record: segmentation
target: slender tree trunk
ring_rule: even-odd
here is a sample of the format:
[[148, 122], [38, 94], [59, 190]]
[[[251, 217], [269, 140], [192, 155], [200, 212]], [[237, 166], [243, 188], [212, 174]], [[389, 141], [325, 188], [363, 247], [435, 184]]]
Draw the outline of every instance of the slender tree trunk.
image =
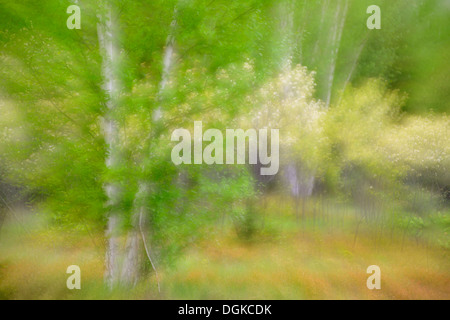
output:
[[[158, 283], [158, 290], [160, 290], [158, 275], [155, 263], [151, 255], [150, 245], [147, 241], [145, 234], [146, 232], [144, 224], [145, 220], [149, 213], [146, 203], [153, 187], [151, 181], [140, 181], [133, 208], [132, 229], [128, 237], [127, 246], [127, 254], [125, 258], [124, 267], [122, 274], [123, 282], [134, 283], [138, 280], [138, 276], [140, 260], [138, 253], [140, 248], [139, 241], [140, 236], [148, 259], [155, 273]], [[158, 98], [161, 96], [167, 85], [174, 60], [175, 50], [174, 36], [173, 33], [176, 26], [176, 16], [177, 10], [175, 7], [174, 12], [174, 18], [171, 24], [171, 30], [166, 43], [163, 56], [163, 73], [159, 88]], [[155, 127], [160, 123], [163, 117], [162, 107], [160, 105], [154, 112], [152, 118]], [[153, 133], [149, 140], [158, 138]], [[149, 141], [150, 145], [153, 142]]]
[[120, 283], [125, 286], [135, 286], [138, 281], [140, 276], [141, 254], [141, 245], [139, 233], [137, 227], [139, 225], [138, 216], [135, 214], [133, 214], [131, 223], [133, 228], [129, 231], [125, 248], [125, 252], [122, 270], [121, 272]]
[[[283, 6], [280, 11], [281, 13], [281, 22], [280, 35], [284, 41], [282, 43], [284, 51], [282, 57], [282, 68], [281, 72], [288, 73], [292, 70], [292, 54], [294, 49], [293, 38], [295, 7], [293, 1], [287, 1], [286, 3], [282, 3]], [[286, 165], [286, 173], [292, 196], [297, 197], [310, 197], [314, 183], [314, 175], [309, 172], [308, 168], [302, 167], [299, 172], [299, 164], [294, 163]], [[290, 84], [286, 84], [283, 88], [283, 92], [281, 92], [281, 99], [285, 99], [294, 90]]]
[[[107, 107], [107, 112], [104, 117], [103, 122], [103, 127], [104, 137], [108, 147], [108, 155], [106, 159], [106, 167], [110, 170], [116, 169], [120, 164], [120, 140], [118, 126], [117, 122], [112, 115], [114, 111], [118, 106], [118, 99], [120, 92], [120, 86], [117, 74], [118, 62], [119, 55], [117, 45], [117, 28], [115, 19], [112, 13], [112, 8], [108, 7], [105, 14], [101, 19], [98, 25], [98, 30], [99, 42], [103, 57], [103, 63], [102, 67], [103, 77], [103, 86], [107, 99], [106, 103]], [[105, 280], [110, 288], [114, 287], [119, 281], [120, 277], [120, 245], [119, 240], [120, 234], [122, 213], [120, 207], [122, 190], [117, 182], [109, 181], [105, 186], [105, 191], [108, 199], [107, 205], [110, 210], [108, 218], [108, 224], [106, 234], [107, 241], [106, 266]]]
[[[280, 16], [280, 36], [282, 40], [281, 47], [282, 45], [282, 72], [287, 72], [291, 70], [292, 66], [292, 56], [294, 49], [294, 39], [293, 35], [294, 27], [294, 4], [292, 0], [288, 0], [281, 3]], [[285, 90], [289, 90], [291, 88], [285, 88]]]
[[[333, 84], [337, 60], [339, 52], [341, 39], [346, 19], [348, 8], [348, 0], [340, 0], [338, 3], [338, 7], [336, 11], [335, 25], [333, 27], [333, 31], [331, 54], [331, 60], [330, 67], [328, 75], [327, 84], [327, 92], [326, 103], [327, 109], [331, 102]], [[342, 2], [344, 2], [344, 6], [342, 9]]]
[[327, 11], [329, 3], [329, 0], [324, 0], [322, 2], [321, 19], [320, 17], [319, 31], [317, 37], [317, 39], [315, 43], [312, 56], [311, 65], [314, 66], [319, 55], [319, 49], [321, 41], [324, 28], [325, 20], [325, 18]]
[[306, 0], [304, 0], [302, 4], [302, 9], [301, 18], [302, 22], [297, 32], [298, 35], [295, 42], [297, 47], [296, 50], [298, 53], [299, 59], [299, 63], [303, 65], [304, 63], [304, 53], [303, 42], [304, 36], [306, 32], [307, 18], [307, 13], [308, 3], [310, 3]]
[[109, 288], [112, 289], [118, 282], [120, 274], [120, 251], [119, 237], [120, 219], [118, 215], [114, 214], [110, 214], [108, 218], [108, 226], [106, 234], [108, 245], [107, 243], [106, 262], [105, 280]]
[[[177, 7], [174, 10], [174, 17], [171, 23], [171, 29], [166, 41], [166, 46], [164, 50], [163, 61], [163, 69], [162, 78], [160, 83], [158, 97], [160, 97], [166, 88], [168, 82], [170, 77], [170, 73], [172, 69], [174, 61], [175, 51], [175, 41], [174, 32], [176, 28], [177, 22], [176, 18], [177, 12]], [[161, 106], [159, 106], [153, 115], [153, 121], [156, 122], [160, 121], [163, 115]]]
[[[342, 93], [343, 95], [348, 85], [349, 84], [353, 77], [354, 71], [355, 71], [359, 61], [361, 55], [366, 44], [368, 40], [368, 34], [364, 39], [360, 46], [353, 62], [351, 68], [343, 86]], [[342, 99], [342, 95], [340, 99], [339, 98], [339, 103], [340, 103]]]

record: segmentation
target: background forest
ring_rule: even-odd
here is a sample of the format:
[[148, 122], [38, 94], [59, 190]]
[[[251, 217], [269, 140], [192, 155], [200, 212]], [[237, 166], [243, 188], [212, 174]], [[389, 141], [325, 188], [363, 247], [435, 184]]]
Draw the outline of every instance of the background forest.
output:
[[[450, 0], [151, 0], [72, 0], [0, 0], [0, 299], [450, 299], [450, 102]], [[178, 128], [193, 129], [194, 121], [201, 121], [206, 128], [275, 128], [280, 130], [280, 170], [276, 176], [260, 176], [259, 165], [173, 165], [171, 133]], [[382, 290], [368, 290], [366, 267], [378, 264], [382, 273]], [[81, 290], [69, 290], [66, 286], [68, 265], [81, 267]], [[368, 7], [377, 4], [381, 10], [381, 29], [367, 29]], [[81, 10], [81, 29], [67, 28], [68, 6], [76, 4]]]

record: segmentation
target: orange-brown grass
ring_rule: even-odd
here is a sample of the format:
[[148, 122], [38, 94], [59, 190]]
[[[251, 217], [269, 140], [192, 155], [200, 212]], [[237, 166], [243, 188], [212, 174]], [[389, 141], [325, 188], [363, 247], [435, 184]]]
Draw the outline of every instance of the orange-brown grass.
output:
[[[368, 299], [450, 299], [450, 275], [449, 262], [441, 248], [427, 248], [410, 242], [406, 245], [396, 241], [387, 245], [374, 247], [373, 240], [368, 237], [361, 236], [355, 245], [353, 235], [299, 232], [299, 233], [275, 242], [262, 242], [250, 245], [235, 240], [232, 234], [218, 241], [205, 243], [187, 254], [176, 270], [166, 274], [165, 283], [170, 297], [184, 299]], [[380, 265], [382, 286], [381, 290], [369, 290], [366, 285], [367, 277], [366, 270], [369, 265]]]
[[36, 222], [37, 228], [31, 232], [31, 223], [24, 227], [20, 227], [14, 222], [9, 223], [3, 231], [0, 237], [0, 299], [66, 299], [77, 298], [80, 292], [68, 290], [66, 286], [66, 281], [69, 276], [66, 272], [69, 265], [77, 265], [81, 267], [83, 283], [89, 286], [99, 286], [102, 282], [104, 257], [102, 256], [101, 249], [93, 244], [92, 238], [76, 236], [66, 232], [43, 228], [34, 218], [29, 220]]
[[[389, 238], [389, 231], [382, 234], [361, 227], [356, 238], [353, 224], [346, 228], [312, 226], [311, 221], [298, 221], [293, 215], [279, 214], [273, 207], [274, 213], [267, 215], [264, 227], [254, 237], [252, 241], [239, 240], [232, 225], [225, 226], [222, 231], [190, 248], [181, 255], [172, 268], [159, 267], [162, 292], [158, 294], [154, 276], [150, 274], [133, 290], [120, 290], [110, 293], [103, 287], [104, 259], [104, 240], [102, 234], [90, 235], [54, 230], [33, 220], [26, 227], [30, 231], [26, 232], [15, 223], [10, 222], [5, 225], [0, 236], [0, 299], [79, 299], [98, 298], [159, 299], [450, 299], [450, 263], [447, 250], [436, 245], [424, 244], [401, 237]], [[69, 291], [66, 287], [67, 267], [74, 264], [80, 266], [82, 271], [82, 290]], [[366, 270], [369, 265], [378, 265], [381, 269], [381, 290], [369, 290], [366, 286], [367, 275]]]

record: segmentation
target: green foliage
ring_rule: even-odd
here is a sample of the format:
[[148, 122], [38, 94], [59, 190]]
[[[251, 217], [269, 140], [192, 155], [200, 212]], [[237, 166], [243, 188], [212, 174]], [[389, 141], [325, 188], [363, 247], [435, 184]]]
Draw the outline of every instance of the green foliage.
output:
[[[297, 162], [312, 170], [330, 190], [350, 196], [390, 200], [411, 194], [412, 186], [425, 187], [435, 195], [449, 185], [450, 150], [448, 108], [450, 99], [448, 95], [449, 9], [447, 1], [350, 1], [337, 51], [329, 41], [344, 16], [337, 14], [338, 1], [216, 0], [99, 1], [82, 1], [82, 30], [69, 30], [65, 27], [67, 2], [58, 0], [38, 1], [0, 1], [0, 167], [5, 180], [21, 187], [25, 194], [34, 195], [30, 202], [50, 214], [55, 224], [79, 230], [87, 223], [102, 231], [109, 211], [104, 186], [115, 182], [121, 189], [121, 199], [117, 206], [124, 215], [124, 225], [129, 227], [140, 181], [151, 181], [150, 196], [145, 201], [155, 247], [171, 261], [182, 249], [210, 232], [211, 227], [225, 216], [231, 216], [241, 237], [250, 238], [255, 231], [255, 209], [247, 203], [257, 199], [254, 182], [247, 167], [228, 169], [201, 166], [175, 167], [170, 160], [170, 134], [175, 128], [191, 126], [194, 120], [202, 120], [206, 126], [222, 129], [239, 125], [250, 127], [278, 127], [282, 135], [282, 164]], [[102, 71], [102, 55], [97, 32], [98, 15], [104, 15], [107, 1], [118, 9], [121, 90], [115, 110], [108, 111]], [[119, 130], [117, 147], [121, 162], [112, 169], [107, 166], [108, 146], [104, 138], [102, 119], [107, 115], [117, 121]], [[365, 28], [368, 4], [379, 4], [382, 9], [382, 29], [370, 32]], [[164, 75], [164, 62], [168, 37], [174, 38], [173, 68]], [[153, 122], [153, 114], [159, 107], [165, 113], [160, 123]], [[324, 102], [331, 86], [331, 107], [325, 111]], [[330, 81], [332, 62], [336, 62], [334, 80]], [[163, 90], [161, 83], [164, 77], [168, 78]]]

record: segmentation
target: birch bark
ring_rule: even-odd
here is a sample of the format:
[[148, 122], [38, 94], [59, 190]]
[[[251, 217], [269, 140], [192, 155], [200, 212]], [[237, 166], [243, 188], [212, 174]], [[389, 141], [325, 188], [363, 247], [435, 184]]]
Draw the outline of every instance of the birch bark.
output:
[[[148, 259], [155, 273], [158, 284], [158, 289], [160, 292], [160, 286], [156, 266], [150, 248], [151, 248], [147, 241], [145, 226], [145, 219], [149, 213], [146, 203], [149, 195], [152, 191], [153, 186], [151, 182], [143, 180], [139, 182], [139, 187], [134, 201], [132, 221], [132, 229], [128, 237], [127, 244], [127, 253], [122, 274], [122, 278], [123, 282], [135, 284], [138, 279], [138, 274], [140, 261], [139, 256], [139, 236], [140, 236]], [[163, 55], [163, 69], [162, 78], [159, 87], [158, 97], [160, 97], [165, 89], [168, 83], [174, 60], [175, 54], [175, 42], [174, 33], [177, 22], [176, 17], [178, 8], [174, 8], [174, 17], [172, 21], [169, 35], [167, 39]], [[162, 107], [160, 104], [152, 115], [154, 128], [159, 125], [163, 117]], [[152, 133], [150, 139], [158, 138]], [[153, 142], [149, 141], [150, 145]]]
[[[326, 104], [327, 108], [330, 106], [332, 95], [332, 91], [337, 60], [339, 52], [342, 35], [346, 19], [348, 8], [348, 0], [339, 0], [336, 12], [336, 16], [335, 20], [336, 22], [333, 27], [333, 32], [331, 52], [331, 60], [330, 67], [328, 75]], [[342, 2], [344, 2], [344, 6], [342, 9]]]
[[[282, 65], [282, 73], [289, 73], [292, 69], [292, 54], [295, 46], [294, 39], [294, 25], [295, 7], [293, 1], [287, 1], [286, 4], [282, 3], [281, 14], [281, 22], [280, 34], [283, 40], [283, 47], [284, 51]], [[299, 159], [293, 159], [293, 162], [288, 164], [285, 168], [285, 172], [289, 188], [292, 196], [296, 198], [300, 197], [307, 197], [312, 194], [315, 178], [308, 168], [304, 168], [301, 163], [294, 163]], [[292, 86], [292, 84], [288, 82], [284, 87], [281, 96], [284, 99], [295, 90]]]
[[[120, 93], [120, 83], [118, 75], [118, 67], [119, 51], [117, 45], [117, 23], [116, 18], [113, 14], [113, 10], [109, 3], [108, 3], [104, 14], [100, 16], [100, 21], [98, 24], [98, 32], [99, 44], [103, 59], [102, 65], [103, 81], [103, 87], [106, 97], [107, 110], [103, 120], [102, 126], [105, 141], [108, 147], [108, 154], [106, 158], [106, 167], [111, 171], [115, 170], [120, 164], [120, 139], [119, 135], [118, 124], [113, 115], [118, 105], [118, 100]], [[106, 264], [105, 281], [111, 289], [118, 283], [120, 275], [120, 246], [119, 241], [122, 213], [120, 209], [121, 195], [122, 192], [119, 183], [110, 180], [105, 186], [105, 192], [107, 196], [107, 206], [110, 210], [108, 218], [106, 235], [107, 241]]]

